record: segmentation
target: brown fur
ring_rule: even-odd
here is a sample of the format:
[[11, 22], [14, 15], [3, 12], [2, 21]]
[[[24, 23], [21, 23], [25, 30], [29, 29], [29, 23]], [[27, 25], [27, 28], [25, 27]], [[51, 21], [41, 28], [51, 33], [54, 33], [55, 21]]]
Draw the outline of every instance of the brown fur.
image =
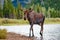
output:
[[33, 28], [33, 24], [37, 24], [41, 25], [41, 29], [40, 33], [41, 37], [43, 33], [43, 26], [45, 18], [45, 16], [41, 13], [36, 13], [36, 12], [32, 10], [30, 11], [31, 10], [26, 10], [24, 13], [24, 19], [28, 19], [28, 20], [31, 26], [30, 31], [29, 37], [30, 35], [31, 37], [31, 30], [32, 32], [32, 36], [34, 36]]

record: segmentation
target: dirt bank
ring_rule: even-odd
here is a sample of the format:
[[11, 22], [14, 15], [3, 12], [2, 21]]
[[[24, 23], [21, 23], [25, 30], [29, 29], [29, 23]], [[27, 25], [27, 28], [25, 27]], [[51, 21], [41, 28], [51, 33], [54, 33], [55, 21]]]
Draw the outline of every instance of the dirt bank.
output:
[[0, 39], [1, 40], [36, 40], [36, 38], [34, 37], [30, 37], [18, 34], [12, 32], [8, 32], [10, 33], [7, 33], [7, 38], [5, 39]]

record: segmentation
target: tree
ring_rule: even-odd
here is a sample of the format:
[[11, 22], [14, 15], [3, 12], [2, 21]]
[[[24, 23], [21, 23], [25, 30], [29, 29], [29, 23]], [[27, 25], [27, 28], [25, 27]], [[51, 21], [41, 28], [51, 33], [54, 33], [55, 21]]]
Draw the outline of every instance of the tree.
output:
[[1, 13], [1, 0], [0, 1], [0, 15]]
[[11, 0], [4, 0], [3, 11], [4, 17], [7, 18], [14, 18], [14, 13], [13, 10], [14, 12], [14, 7]]
[[44, 0], [44, 4], [47, 10], [49, 6], [50, 7], [55, 9], [58, 10], [60, 10], [60, 3], [59, 5], [60, 1], [60, 0]]
[[20, 10], [22, 7], [19, 1], [17, 0], [17, 9], [18, 13], [17, 14], [17, 18], [20, 19], [23, 17], [23, 14], [21, 10]]
[[8, 1], [6, 0], [4, 0], [3, 11], [3, 15], [5, 18], [9, 17], [9, 13], [8, 6]]
[[3, 0], [0, 0], [0, 16], [2, 19], [3, 15], [3, 11], [2, 6], [2, 2], [1, 1]]
[[14, 18], [14, 14], [15, 15], [13, 11], [14, 11], [14, 7], [11, 0], [8, 0], [8, 6], [9, 14], [9, 18]]

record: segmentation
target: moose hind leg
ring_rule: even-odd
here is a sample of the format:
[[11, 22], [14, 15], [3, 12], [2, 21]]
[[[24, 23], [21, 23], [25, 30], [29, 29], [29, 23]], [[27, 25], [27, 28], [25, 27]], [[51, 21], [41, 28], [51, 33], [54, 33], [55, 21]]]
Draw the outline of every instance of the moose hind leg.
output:
[[41, 23], [41, 28], [40, 33], [41, 37], [43, 34], [43, 23]]

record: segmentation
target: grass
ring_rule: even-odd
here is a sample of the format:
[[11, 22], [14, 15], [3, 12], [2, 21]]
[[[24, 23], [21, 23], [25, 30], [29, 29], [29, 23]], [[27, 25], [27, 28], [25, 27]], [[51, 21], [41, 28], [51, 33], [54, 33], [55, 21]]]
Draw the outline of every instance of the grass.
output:
[[[0, 18], [0, 25], [18, 25], [29, 24], [29, 23], [26, 19], [26, 21], [22, 19], [12, 19]], [[47, 24], [60, 24], [60, 18], [46, 18], [44, 23]]]
[[46, 18], [45, 20], [45, 24], [60, 24], [60, 18]]
[[0, 39], [5, 39], [7, 35], [7, 30], [5, 29], [0, 29]]
[[10, 19], [0, 18], [0, 25], [17, 25], [28, 24], [29, 23], [26, 19], [26, 21], [22, 19]]

